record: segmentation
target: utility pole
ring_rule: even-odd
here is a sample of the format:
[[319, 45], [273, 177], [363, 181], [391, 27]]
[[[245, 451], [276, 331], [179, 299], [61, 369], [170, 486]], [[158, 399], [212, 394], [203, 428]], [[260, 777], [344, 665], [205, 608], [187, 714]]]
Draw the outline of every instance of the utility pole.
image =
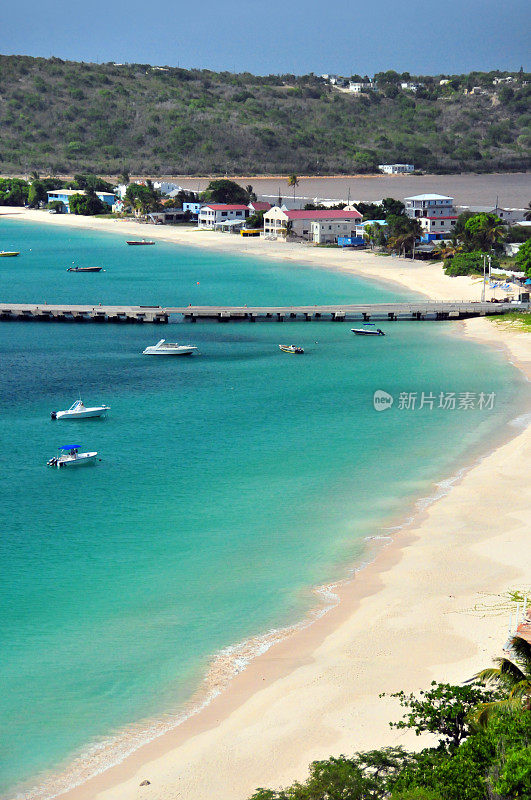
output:
[[486, 257], [484, 254], [483, 261], [483, 284], [481, 300], [483, 302], [485, 302], [485, 291], [486, 285], [485, 287], [486, 277]]

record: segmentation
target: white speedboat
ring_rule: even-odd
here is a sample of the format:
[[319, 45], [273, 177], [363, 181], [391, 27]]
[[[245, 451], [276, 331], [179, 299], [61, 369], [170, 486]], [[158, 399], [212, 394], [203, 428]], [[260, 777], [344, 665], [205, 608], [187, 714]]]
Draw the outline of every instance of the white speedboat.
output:
[[362, 328], [363, 329], [350, 329], [354, 334], [360, 336], [385, 336], [385, 333], [379, 328], [375, 330], [371, 330]]
[[51, 412], [51, 418], [54, 420], [74, 420], [95, 417], [100, 417], [110, 410], [109, 406], [104, 405], [92, 407], [86, 407], [81, 399], [78, 399], [68, 410], [54, 411]]
[[191, 355], [197, 350], [197, 346], [187, 345], [180, 345], [177, 343], [166, 342], [166, 339], [162, 339], [155, 345], [146, 347], [142, 354], [155, 355]]
[[48, 466], [59, 468], [67, 466], [78, 466], [94, 462], [98, 454], [96, 451], [92, 452], [79, 452], [80, 445], [67, 445], [59, 448], [58, 455], [50, 459], [47, 463]]

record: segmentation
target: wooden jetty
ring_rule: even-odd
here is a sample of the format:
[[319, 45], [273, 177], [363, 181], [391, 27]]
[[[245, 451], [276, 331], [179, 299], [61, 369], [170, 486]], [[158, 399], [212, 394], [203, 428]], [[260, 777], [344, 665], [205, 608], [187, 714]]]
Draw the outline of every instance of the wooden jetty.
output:
[[252, 322], [259, 320], [275, 320], [281, 322], [289, 320], [362, 321], [439, 320], [459, 319], [481, 316], [498, 315], [517, 310], [530, 311], [530, 302], [444, 302], [422, 301], [404, 303], [326, 305], [304, 306], [276, 306], [272, 307], [254, 306], [235, 307], [223, 306], [196, 306], [174, 307], [148, 306], [119, 306], [52, 304], [24, 304], [0, 303], [0, 320], [69, 321], [74, 322], [114, 322], [167, 324], [171, 318], [194, 322], [202, 320], [225, 322], [246, 320]]

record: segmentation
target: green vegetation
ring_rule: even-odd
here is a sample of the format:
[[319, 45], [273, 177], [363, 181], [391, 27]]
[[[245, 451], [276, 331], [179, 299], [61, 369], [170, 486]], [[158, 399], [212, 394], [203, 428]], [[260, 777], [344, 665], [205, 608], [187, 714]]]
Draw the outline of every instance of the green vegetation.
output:
[[255, 196], [251, 186], [244, 188], [235, 182], [228, 179], [218, 179], [210, 182], [206, 190], [201, 195], [201, 201], [208, 202], [234, 204], [243, 204], [247, 205]]
[[522, 800], [531, 797], [531, 645], [519, 637], [512, 639], [513, 658], [497, 659], [497, 667], [482, 671], [466, 686], [432, 683], [430, 689], [417, 697], [400, 692], [394, 695], [408, 711], [403, 719], [391, 726], [412, 729], [419, 735], [427, 731], [438, 736], [438, 745], [412, 754], [399, 747], [359, 753], [348, 759], [345, 755], [311, 763], [307, 782], [296, 782], [285, 789], [275, 790], [260, 788], [252, 796], [251, 800]]
[[69, 202], [70, 212], [76, 215], [91, 216], [102, 213], [109, 207], [98, 198], [93, 189], [87, 189], [84, 194], [75, 194], [71, 196]]
[[523, 270], [527, 277], [531, 278], [531, 237], [523, 243], [515, 257], [515, 262], [519, 269]]
[[[484, 258], [486, 254], [482, 251], [474, 251], [466, 253], [460, 253], [445, 262], [445, 271], [448, 276], [463, 276], [473, 274], [483, 275], [483, 268]], [[499, 268], [499, 261], [495, 256], [491, 256], [492, 267]]]
[[[346, 174], [377, 171], [378, 163], [407, 161], [424, 170], [445, 172], [523, 170], [529, 166], [530, 123], [528, 74], [514, 72], [511, 86], [493, 86], [493, 77], [509, 74], [496, 72], [451, 76], [408, 76], [391, 71], [375, 75], [378, 90], [357, 96], [334, 87], [318, 76], [272, 75], [264, 76], [172, 68], [162, 69], [143, 64], [95, 64], [19, 56], [0, 56], [0, 172], [15, 175], [37, 169], [53, 175], [86, 172], [117, 176], [125, 173], [148, 174]], [[423, 85], [416, 93], [400, 90], [400, 80], [420, 81]], [[464, 94], [474, 86], [480, 86], [486, 94]], [[440, 77], [448, 77], [451, 83], [439, 86]]]

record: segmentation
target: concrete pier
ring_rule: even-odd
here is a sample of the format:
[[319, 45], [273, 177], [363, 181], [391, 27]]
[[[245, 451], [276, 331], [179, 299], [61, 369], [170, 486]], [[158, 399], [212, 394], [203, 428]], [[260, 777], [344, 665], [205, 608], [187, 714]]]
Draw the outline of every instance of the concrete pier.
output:
[[287, 320], [319, 320], [344, 322], [419, 320], [444, 320], [483, 316], [498, 315], [518, 310], [529, 311], [531, 306], [530, 302], [522, 303], [460, 302], [450, 303], [425, 301], [423, 302], [377, 304], [256, 307], [197, 306], [175, 307], [145, 306], [103, 306], [47, 304], [18, 304], [0, 303], [0, 320], [33, 320], [38, 321], [140, 323], [166, 324], [172, 316], [191, 322], [202, 320], [216, 320], [220, 322], [241, 321], [276, 320], [280, 322]]

